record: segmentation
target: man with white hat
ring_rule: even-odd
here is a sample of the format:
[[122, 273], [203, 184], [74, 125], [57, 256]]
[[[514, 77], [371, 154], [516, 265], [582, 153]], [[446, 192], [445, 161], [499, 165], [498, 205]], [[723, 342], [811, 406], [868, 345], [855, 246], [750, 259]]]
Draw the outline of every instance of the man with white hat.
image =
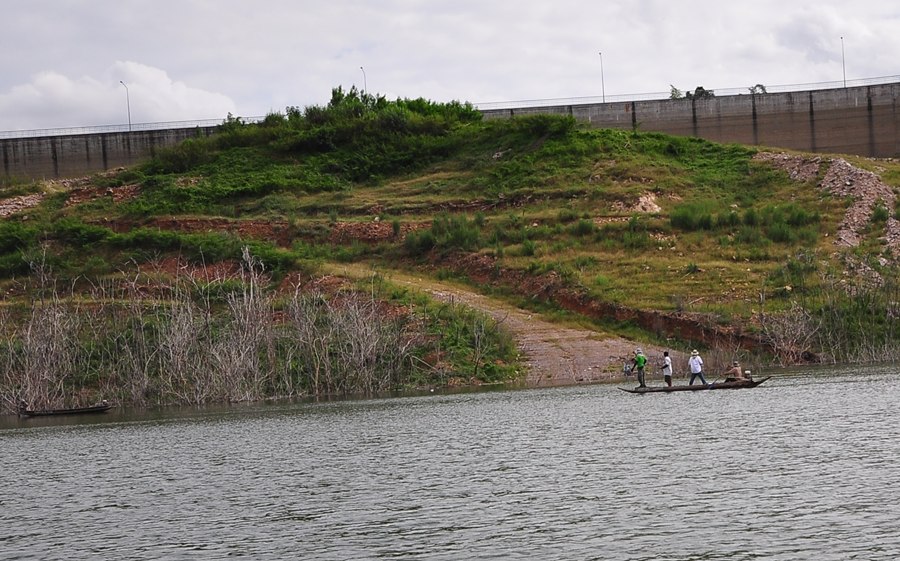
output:
[[708, 384], [702, 372], [703, 361], [696, 349], [693, 349], [689, 361], [689, 365], [691, 373], [691, 377], [688, 385], [693, 385], [695, 378], [699, 377], [701, 383], [708, 386]]

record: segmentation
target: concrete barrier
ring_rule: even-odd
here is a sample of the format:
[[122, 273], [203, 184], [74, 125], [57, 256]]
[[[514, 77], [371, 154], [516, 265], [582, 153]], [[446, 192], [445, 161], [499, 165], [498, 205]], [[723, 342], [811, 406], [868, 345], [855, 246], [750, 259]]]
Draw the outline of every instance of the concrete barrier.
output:
[[[778, 93], [736, 95], [699, 99], [654, 100], [482, 110], [486, 119], [542, 114], [569, 115], [596, 128], [611, 128], [661, 132], [674, 135], [699, 137], [718, 142], [766, 146], [824, 153], [839, 153], [875, 157], [900, 157], [900, 111], [898, 107], [899, 83], [844, 88]], [[77, 177], [117, 167], [134, 165], [152, 156], [157, 149], [174, 145], [188, 138], [212, 135], [216, 127], [197, 127], [144, 131], [101, 133], [25, 138], [0, 139], [3, 173], [6, 178], [31, 179]]]
[[783, 93], [737, 95], [698, 99], [657, 100], [484, 110], [484, 118], [505, 118], [534, 114], [554, 114], [569, 115], [596, 128], [610, 128], [660, 132], [681, 136], [694, 136], [717, 142], [767, 146], [813, 152], [850, 154], [874, 157], [900, 157], [900, 113], [898, 107], [899, 83]]
[[189, 128], [143, 131], [85, 134], [24, 138], [0, 139], [0, 150], [4, 176], [11, 179], [35, 179], [77, 177], [122, 166], [131, 166], [152, 157], [158, 149], [174, 145], [189, 138], [212, 135], [216, 127]]

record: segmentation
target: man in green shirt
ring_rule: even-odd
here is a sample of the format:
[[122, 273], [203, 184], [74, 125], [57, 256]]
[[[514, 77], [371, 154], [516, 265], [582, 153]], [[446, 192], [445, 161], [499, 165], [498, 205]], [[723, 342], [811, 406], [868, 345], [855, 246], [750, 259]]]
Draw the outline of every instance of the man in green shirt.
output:
[[640, 348], [636, 349], [633, 361], [633, 367], [637, 372], [637, 377], [639, 384], [638, 388], [642, 388], [646, 387], [645, 380], [644, 368], [647, 362], [647, 359]]

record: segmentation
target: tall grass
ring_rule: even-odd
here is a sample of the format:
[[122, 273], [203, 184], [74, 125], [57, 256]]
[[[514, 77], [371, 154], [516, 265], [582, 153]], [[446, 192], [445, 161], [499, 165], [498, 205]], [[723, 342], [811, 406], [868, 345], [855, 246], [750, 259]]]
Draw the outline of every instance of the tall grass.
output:
[[711, 200], [701, 200], [681, 204], [674, 208], [670, 216], [671, 227], [686, 231], [731, 231], [736, 233], [736, 239], [742, 243], [753, 244], [764, 238], [776, 243], [789, 244], [800, 242], [812, 245], [818, 236], [815, 227], [821, 220], [820, 214], [795, 204], [779, 205], [767, 205], [760, 208], [748, 208], [742, 213], [734, 209], [718, 210], [718, 203]]
[[270, 278], [261, 261], [245, 250], [239, 279], [219, 277], [203, 281], [185, 276], [167, 281], [140, 273], [128, 283], [98, 283], [89, 305], [72, 294], [63, 299], [52, 277], [42, 268], [40, 295], [27, 308], [5, 308], [0, 318], [4, 338], [0, 344], [0, 408], [14, 411], [19, 399], [38, 409], [90, 404], [101, 397], [132, 405], [227, 402], [300, 395], [370, 394], [422, 384], [444, 384], [452, 374], [493, 382], [509, 372], [497, 365], [515, 352], [510, 338], [493, 320], [459, 307], [417, 305], [422, 314], [405, 312], [375, 293], [345, 292], [335, 295], [297, 291], [285, 298], [266, 288]]

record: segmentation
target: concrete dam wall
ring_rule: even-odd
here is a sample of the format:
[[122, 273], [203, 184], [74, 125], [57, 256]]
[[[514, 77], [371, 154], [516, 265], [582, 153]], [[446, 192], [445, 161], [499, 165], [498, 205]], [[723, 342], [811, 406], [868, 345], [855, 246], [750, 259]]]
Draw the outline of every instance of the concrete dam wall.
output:
[[152, 157], [159, 148], [172, 146], [189, 138], [212, 135], [216, 127], [196, 127], [192, 128], [86, 134], [0, 139], [0, 154], [3, 176], [14, 179], [51, 179], [83, 176], [118, 167], [135, 165]]
[[697, 99], [662, 100], [502, 109], [483, 111], [485, 118], [502, 118], [532, 114], [560, 114], [569, 115], [596, 128], [612, 128], [659, 132], [681, 136], [694, 136], [721, 143], [733, 143], [785, 148], [812, 152], [849, 154], [873, 157], [900, 157], [900, 114], [898, 106], [900, 83], [797, 92], [737, 95]]
[[[486, 119], [542, 114], [570, 115], [597, 128], [610, 128], [660, 132], [674, 135], [698, 137], [717, 142], [746, 144], [824, 153], [840, 153], [874, 157], [900, 157], [900, 113], [898, 109], [899, 83], [844, 88], [780, 93], [734, 95], [700, 99], [655, 100], [483, 110]], [[139, 163], [150, 157], [160, 148], [174, 145], [189, 138], [214, 134], [215, 126], [158, 130], [0, 139], [3, 177], [17, 179], [34, 179], [75, 177]]]

